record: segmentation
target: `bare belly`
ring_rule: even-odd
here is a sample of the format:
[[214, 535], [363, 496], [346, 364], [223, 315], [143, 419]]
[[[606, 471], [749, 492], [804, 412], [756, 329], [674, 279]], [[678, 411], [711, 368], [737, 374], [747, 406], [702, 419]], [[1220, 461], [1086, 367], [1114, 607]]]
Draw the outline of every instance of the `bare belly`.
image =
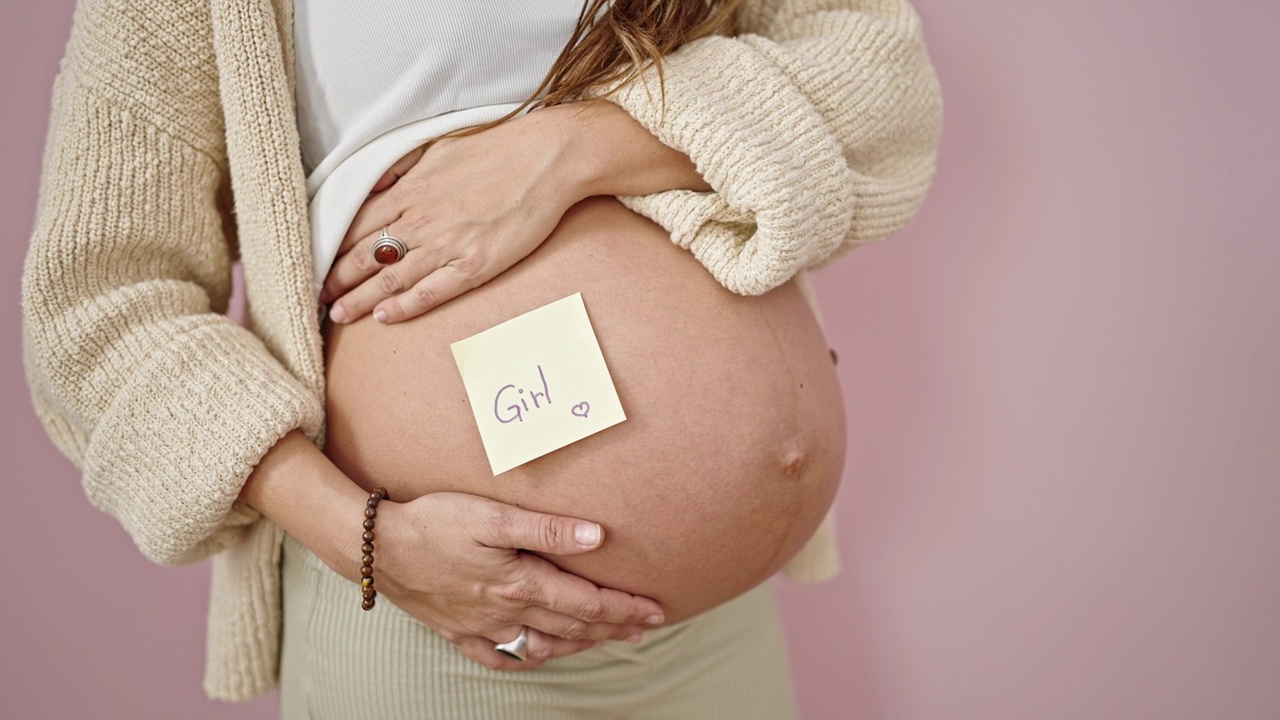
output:
[[[530, 509], [594, 520], [606, 529], [603, 547], [582, 556], [549, 558], [558, 565], [599, 584], [652, 597], [664, 606], [669, 622], [684, 619], [743, 593], [779, 569], [810, 537], [832, 502], [842, 469], [845, 444], [843, 404], [826, 343], [799, 289], [791, 283], [760, 297], [741, 297], [724, 290], [689, 253], [673, 245], [664, 230], [610, 199], [594, 198], [574, 206], [540, 249], [496, 279], [412, 321], [387, 327], [368, 318], [346, 326], [326, 325], [328, 432], [325, 453], [362, 487], [385, 486], [397, 502], [440, 490], [473, 493]], [[449, 344], [580, 290], [628, 419], [622, 423], [496, 477], [491, 472]]]

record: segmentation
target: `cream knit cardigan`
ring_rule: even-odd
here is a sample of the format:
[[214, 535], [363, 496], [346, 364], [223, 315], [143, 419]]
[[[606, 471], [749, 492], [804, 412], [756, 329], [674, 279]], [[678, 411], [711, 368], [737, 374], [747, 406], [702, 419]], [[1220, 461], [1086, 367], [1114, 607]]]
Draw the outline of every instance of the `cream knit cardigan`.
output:
[[[54, 93], [36, 225], [23, 277], [24, 355], [35, 407], [55, 444], [81, 469], [88, 499], [120, 522], [146, 557], [163, 564], [187, 564], [214, 556], [205, 689], [212, 697], [243, 700], [267, 691], [275, 683], [281, 618], [278, 561], [282, 530], [237, 501], [238, 490], [257, 462], [280, 437], [298, 427], [317, 444], [323, 439], [324, 366], [312, 273], [306, 199], [293, 101], [290, 0], [81, 0]], [[931, 180], [940, 125], [940, 96], [914, 10], [903, 0], [745, 0], [736, 38], [708, 37], [689, 44], [666, 59], [664, 95], [650, 78], [612, 98], [668, 144], [689, 154], [715, 192], [670, 191], [622, 201], [663, 226], [726, 287], [738, 293], [760, 294], [847, 248], [888, 236], [913, 217]], [[837, 568], [829, 522], [787, 569], [795, 578], [823, 579]], [[248, 329], [225, 317], [236, 256], [244, 264]]]

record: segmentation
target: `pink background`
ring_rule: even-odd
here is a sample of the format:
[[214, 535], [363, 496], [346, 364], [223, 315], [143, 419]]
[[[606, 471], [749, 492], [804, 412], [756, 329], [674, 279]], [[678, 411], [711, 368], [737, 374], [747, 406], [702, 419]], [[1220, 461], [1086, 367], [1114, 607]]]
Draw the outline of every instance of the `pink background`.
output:
[[[863, 249], [818, 277], [851, 413], [851, 459], [839, 503], [846, 571], [833, 585], [782, 588], [803, 717], [877, 719], [1280, 718], [1280, 310], [1280, 80], [1280, 5], [1261, 1], [918, 2], [947, 95], [947, 127], [937, 185], [920, 221], [888, 243]], [[0, 419], [7, 511], [0, 527], [1, 716], [5, 718], [267, 718], [275, 715], [274, 697], [240, 707], [208, 703], [199, 691], [207, 570], [151, 567], [113, 522], [88, 506], [71, 466], [58, 456], [33, 419], [20, 371], [18, 277], [32, 218], [50, 86], [67, 34], [72, 0], [4, 4], [0, 12], [3, 103], [0, 277], [0, 395], [9, 401]]]

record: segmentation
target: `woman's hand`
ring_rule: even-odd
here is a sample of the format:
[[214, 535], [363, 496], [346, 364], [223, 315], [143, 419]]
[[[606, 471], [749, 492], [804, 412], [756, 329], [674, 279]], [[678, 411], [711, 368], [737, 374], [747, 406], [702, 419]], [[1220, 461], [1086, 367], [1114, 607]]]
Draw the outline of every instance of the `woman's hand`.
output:
[[[674, 188], [709, 189], [686, 155], [666, 146], [618, 106], [602, 101], [584, 101], [540, 109], [474, 135], [442, 139], [408, 153], [383, 175], [355, 217], [323, 286], [321, 301], [332, 302], [330, 317], [334, 322], [352, 322], [371, 312], [382, 322], [396, 322], [415, 317], [497, 276], [533, 251], [550, 235], [568, 208], [591, 195], [641, 195]], [[372, 247], [384, 227], [409, 248], [403, 260], [382, 267], [373, 260]]]
[[[539, 556], [518, 552], [516, 548], [556, 555], [580, 554], [597, 549], [604, 540], [596, 523], [532, 512], [477, 496], [458, 493], [434, 493], [403, 504], [384, 499], [378, 507], [375, 572], [378, 592], [458, 646], [467, 656], [496, 669], [526, 669], [552, 658], [590, 648], [596, 640], [633, 638], [648, 625], [662, 623], [662, 609], [655, 601], [602, 587], [560, 570]], [[239, 500], [273, 520], [341, 575], [358, 584], [360, 526], [368, 495], [297, 430], [283, 437], [262, 457], [241, 490]], [[529, 626], [529, 660], [519, 664], [498, 653], [492, 645], [514, 639], [522, 626]], [[596, 532], [595, 540], [577, 541], [579, 525]], [[352, 585], [352, 603], [358, 602], [357, 584]]]
[[[378, 183], [354, 219], [325, 282], [321, 299], [334, 301], [329, 314], [335, 322], [351, 322], [371, 312], [382, 322], [395, 322], [414, 317], [493, 278], [535, 250], [553, 230], [566, 210], [582, 197], [563, 160], [567, 142], [555, 123], [539, 110], [475, 135], [442, 139], [416, 149], [397, 162]], [[372, 246], [384, 227], [407, 245], [408, 253], [396, 264], [380, 266], [373, 259]]]
[[[562, 571], [543, 558], [521, 550], [557, 555], [581, 554], [598, 548], [603, 539], [598, 524], [532, 512], [475, 495], [445, 492], [427, 495], [401, 505], [386, 500], [378, 507], [376, 571], [378, 591], [410, 615], [429, 626], [471, 658], [493, 669], [521, 670], [539, 666], [548, 659], [585, 650], [607, 639], [637, 639], [646, 626], [661, 623], [662, 610], [656, 602], [615, 590], [598, 587], [583, 578]], [[494, 644], [514, 639], [523, 625], [529, 627], [527, 660], [519, 663], [494, 650]]]

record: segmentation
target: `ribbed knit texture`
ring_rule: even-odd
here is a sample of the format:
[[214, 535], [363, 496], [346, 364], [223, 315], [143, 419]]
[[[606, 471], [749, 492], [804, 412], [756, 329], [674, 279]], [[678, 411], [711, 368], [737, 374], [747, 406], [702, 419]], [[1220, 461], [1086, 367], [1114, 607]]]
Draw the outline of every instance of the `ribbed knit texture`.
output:
[[297, 118], [308, 194], [315, 289], [321, 288], [352, 222], [380, 176], [403, 155], [427, 141], [456, 130], [497, 120], [516, 110], [535, 91], [576, 28], [583, 0], [540, 0], [522, 5], [516, 13], [510, 3], [491, 0], [465, 3], [411, 0], [380, 4], [375, 8], [345, 0], [297, 0], [294, 4], [294, 41]]
[[662, 225], [680, 246], [690, 249], [724, 287], [742, 294], [761, 294], [852, 247], [883, 238], [904, 226], [919, 208], [933, 175], [941, 120], [940, 91], [921, 36], [921, 23], [911, 6], [899, 0], [763, 0], [743, 3], [736, 38], [711, 37], [689, 44], [664, 59], [662, 87], [653, 68], [611, 98], [666, 143], [687, 153], [714, 192], [670, 191], [621, 201]]
[[540, 669], [516, 673], [489, 670], [465, 656], [443, 638], [383, 598], [372, 612], [360, 610], [356, 585], [336, 574], [292, 537], [284, 539], [283, 593], [286, 611], [281, 688], [281, 720], [424, 720], [786, 720], [795, 716], [785, 644], [773, 593], [768, 583], [686, 622], [646, 632], [642, 644], [608, 641], [603, 647], [551, 661]]
[[390, 130], [462, 110], [486, 106], [519, 104], [535, 91], [576, 27], [583, 0], [540, 0], [519, 6], [492, 0], [465, 2], [402, 0], [372, 7], [343, 0], [294, 0], [294, 36], [297, 84], [297, 108], [304, 163], [312, 192], [338, 165]]
[[[280, 631], [279, 529], [235, 500], [253, 466], [280, 437], [297, 427], [318, 444], [323, 438], [324, 368], [307, 224], [305, 184], [293, 105], [291, 8], [285, 0], [81, 0], [54, 95], [37, 218], [23, 279], [24, 357], [36, 411], [56, 444], [81, 469], [88, 498], [119, 521], [147, 557], [164, 564], [192, 563], [215, 554], [205, 689], [214, 698], [245, 699], [267, 691], [275, 682]], [[739, 39], [705, 38], [674, 54], [666, 65], [665, 111], [655, 85], [625, 89], [615, 100], [667, 142], [689, 153], [716, 193], [667, 192], [623, 201], [661, 224], [727, 287], [740, 293], [760, 293], [854, 244], [882, 237], [905, 224], [924, 197], [931, 173], [940, 119], [938, 93], [913, 10], [902, 0], [746, 0]], [[830, 521], [787, 568], [792, 577], [821, 578], [835, 571]], [[230, 290], [230, 266], [237, 252], [243, 263], [250, 330], [223, 317]]]

